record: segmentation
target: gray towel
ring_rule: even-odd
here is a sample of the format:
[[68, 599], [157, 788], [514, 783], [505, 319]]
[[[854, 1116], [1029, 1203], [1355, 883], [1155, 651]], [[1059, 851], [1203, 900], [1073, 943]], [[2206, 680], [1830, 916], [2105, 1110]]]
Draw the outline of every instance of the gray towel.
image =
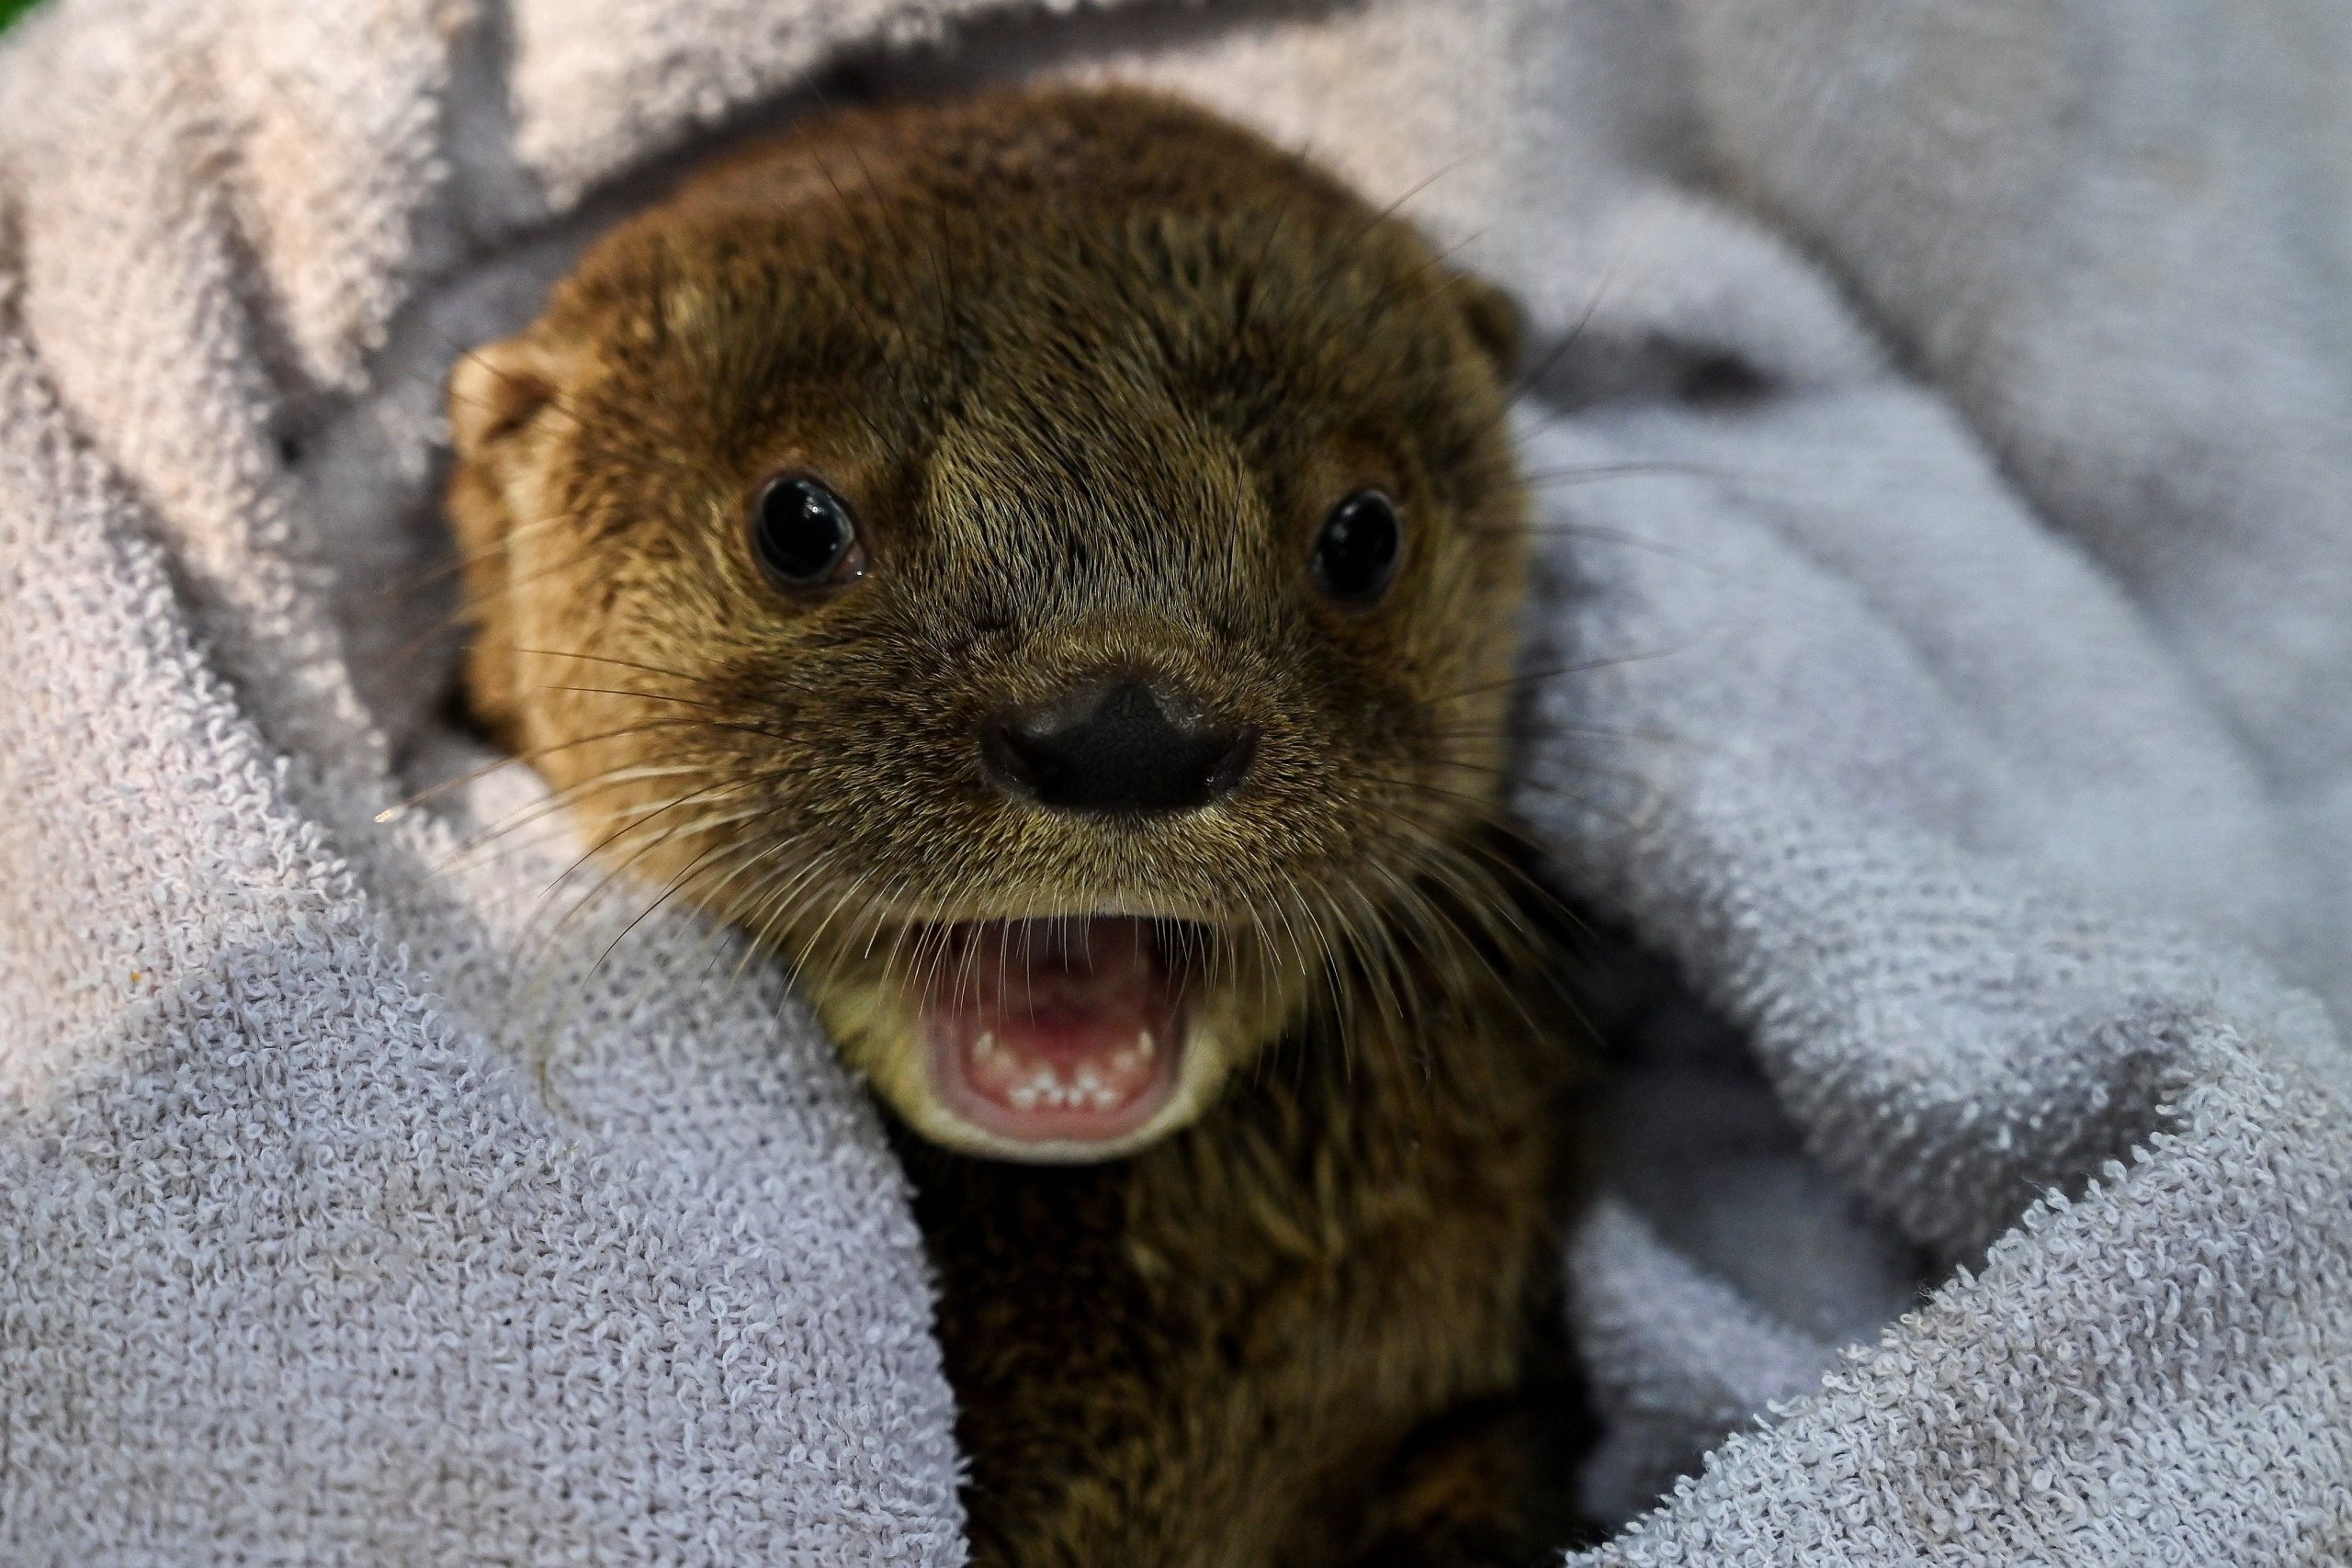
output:
[[456, 348], [516, 324], [580, 241], [698, 145], [861, 86], [929, 88], [1034, 71], [1156, 80], [1258, 122], [1412, 212], [1527, 301], [1540, 377], [1521, 423], [1546, 534], [1521, 802], [1599, 922], [1592, 1003], [1620, 1042], [1604, 1191], [1563, 1263], [1606, 1435], [1577, 1487], [1623, 1531], [1592, 1563], [2334, 1563], [2352, 1557], [2352, 15], [2327, 1], [1499, 0], [1039, 7], [953, 0], [52, 0], [0, 49], [0, 1560], [25, 1563], [956, 1562], [956, 1460], [918, 1238], [876, 1119], [772, 972], [689, 918], [587, 869], [534, 777], [447, 731], [446, 595], [407, 585], [447, 548], [435, 509], [438, 381]]

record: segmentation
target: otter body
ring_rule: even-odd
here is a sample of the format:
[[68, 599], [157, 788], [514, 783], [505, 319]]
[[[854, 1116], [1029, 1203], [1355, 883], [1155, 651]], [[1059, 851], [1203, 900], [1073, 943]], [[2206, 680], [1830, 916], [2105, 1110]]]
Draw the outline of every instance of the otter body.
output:
[[832, 116], [714, 165], [595, 246], [531, 329], [464, 359], [452, 376], [452, 513], [468, 553], [471, 703], [504, 742], [537, 761], [614, 864], [745, 928], [787, 963], [843, 1053], [890, 1110], [937, 1271], [977, 1561], [1003, 1567], [1532, 1562], [1559, 1543], [1555, 1275], [1570, 1170], [1568, 1047], [1532, 1016], [1552, 954], [1500, 795], [1525, 540], [1501, 413], [1515, 321], [1500, 299], [1314, 167], [1188, 106], [1136, 93], [1055, 90]]
[[977, 1162], [907, 1140], [902, 1145], [918, 1185], [917, 1211], [941, 1276], [940, 1330], [958, 1401], [976, 1562], [994, 1564], [1531, 1564], [1566, 1544], [1574, 1525], [1561, 1502], [1577, 1435], [1556, 1338], [1561, 1109], [1557, 1045], [1469, 1023], [1432, 1045], [1432, 1058], [1475, 1059], [1473, 1071], [1347, 1071], [1331, 1040], [1287, 1042], [1252, 1081], [1238, 1084], [1193, 1127], [1126, 1161], [1074, 1168]]

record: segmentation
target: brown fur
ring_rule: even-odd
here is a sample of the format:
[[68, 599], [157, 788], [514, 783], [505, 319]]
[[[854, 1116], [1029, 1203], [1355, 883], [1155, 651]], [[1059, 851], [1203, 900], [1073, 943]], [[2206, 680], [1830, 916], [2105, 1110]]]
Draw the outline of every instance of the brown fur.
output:
[[[1193, 108], [1132, 92], [1042, 91], [831, 117], [715, 165], [599, 243], [528, 331], [460, 363], [450, 393], [459, 460], [449, 491], [479, 628], [469, 677], [477, 709], [569, 797], [613, 862], [747, 927], [787, 959], [848, 1059], [897, 1112], [942, 1287], [940, 1329], [959, 1400], [978, 1560], [1001, 1565], [1507, 1562], [1537, 1547], [1517, 1392], [1537, 1372], [1557, 1256], [1566, 1050], [1526, 1014], [1541, 968], [1498, 797], [1525, 545], [1501, 416], [1510, 308], [1318, 170]], [[949, 920], [1114, 910], [1188, 922], [1197, 1032], [1181, 1105], [1132, 1158], [1028, 1167], [957, 1153], [922, 1077], [903, 998]], [[986, 714], [1104, 667], [1146, 664], [1258, 728], [1257, 760], [1232, 800], [1159, 820], [1107, 824], [1009, 803], [982, 778], [974, 739]], [[744, 545], [747, 498], [782, 468], [819, 471], [856, 512], [871, 570], [844, 590], [796, 595], [761, 579]], [[1394, 588], [1368, 610], [1327, 604], [1308, 582], [1310, 543], [1335, 502], [1365, 484], [1398, 498], [1408, 539]], [[1507, 1414], [1463, 1436], [1427, 1424], [1482, 1402]]]

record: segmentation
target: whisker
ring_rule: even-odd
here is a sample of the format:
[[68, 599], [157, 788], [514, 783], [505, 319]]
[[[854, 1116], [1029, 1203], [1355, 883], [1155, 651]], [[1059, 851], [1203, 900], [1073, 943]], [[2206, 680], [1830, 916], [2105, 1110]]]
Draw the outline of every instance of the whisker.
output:
[[1434, 696], [1410, 705], [1414, 707], [1426, 707], [1528, 683], [1672, 656], [1689, 650], [1690, 644], [1679, 648], [1578, 661], [1548, 669], [1522, 673]]
[[573, 649], [548, 649], [512, 644], [490, 644], [514, 653], [542, 657], [577, 660], [617, 666], [672, 679], [691, 682], [702, 677], [639, 661]]
[[661, 720], [600, 732], [514, 753], [509, 753], [421, 790], [375, 815], [374, 822], [386, 823], [406, 812], [453, 791], [461, 789], [516, 763], [528, 763], [582, 746], [605, 740], [628, 738], [662, 728], [695, 728], [700, 723], [695, 720]]
[[1725, 479], [1740, 477], [1728, 471], [1702, 465], [1674, 461], [1630, 460], [1572, 466], [1567, 468], [1523, 472], [1519, 476], [1521, 482], [1532, 489], [1623, 478], [1655, 477], [1692, 477]]

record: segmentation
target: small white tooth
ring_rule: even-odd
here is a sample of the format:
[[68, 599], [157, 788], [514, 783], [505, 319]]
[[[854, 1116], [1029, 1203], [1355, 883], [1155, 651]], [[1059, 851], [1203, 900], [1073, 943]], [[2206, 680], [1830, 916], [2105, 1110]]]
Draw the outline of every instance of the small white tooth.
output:
[[1076, 1084], [1079, 1090], [1090, 1093], [1102, 1089], [1104, 1086], [1101, 1077], [1091, 1066], [1080, 1067], [1076, 1077]]
[[1152, 1034], [1148, 1028], [1138, 1032], [1136, 1048], [1139, 1055], [1148, 1059], [1154, 1055], [1156, 1049], [1156, 1043]]
[[1094, 1089], [1091, 1096], [1094, 1106], [1101, 1110], [1108, 1110], [1114, 1108], [1118, 1102], [1119, 1097], [1106, 1087]]
[[1138, 1059], [1138, 1052], [1133, 1048], [1123, 1048], [1114, 1054], [1111, 1059], [1111, 1064], [1114, 1069], [1121, 1072], [1131, 1070]]
[[1014, 1088], [1010, 1092], [1008, 1098], [1017, 1110], [1027, 1111], [1035, 1108], [1038, 1100], [1038, 1093], [1033, 1087], [1024, 1084]]
[[995, 1052], [997, 1043], [993, 1031], [984, 1030], [978, 1036], [974, 1047], [975, 1059], [985, 1060], [990, 1057]]
[[1069, 1101], [1069, 1094], [1058, 1085], [1045, 1091], [1043, 1098], [1048, 1105], [1057, 1108], [1065, 1107]]

